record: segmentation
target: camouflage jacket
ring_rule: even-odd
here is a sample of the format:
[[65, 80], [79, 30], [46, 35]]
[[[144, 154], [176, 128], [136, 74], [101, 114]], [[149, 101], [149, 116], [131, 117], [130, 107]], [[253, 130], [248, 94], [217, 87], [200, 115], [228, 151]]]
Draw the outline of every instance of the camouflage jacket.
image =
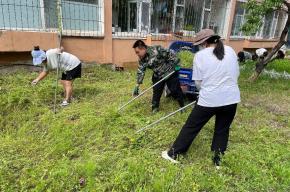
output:
[[174, 71], [176, 66], [179, 66], [180, 61], [172, 51], [168, 49], [166, 49], [160, 46], [148, 46], [147, 51], [145, 57], [139, 60], [139, 65], [137, 73], [137, 83], [142, 85], [145, 74], [146, 69], [148, 68], [153, 70], [153, 74], [155, 77], [162, 78], [164, 77], [171, 72]]

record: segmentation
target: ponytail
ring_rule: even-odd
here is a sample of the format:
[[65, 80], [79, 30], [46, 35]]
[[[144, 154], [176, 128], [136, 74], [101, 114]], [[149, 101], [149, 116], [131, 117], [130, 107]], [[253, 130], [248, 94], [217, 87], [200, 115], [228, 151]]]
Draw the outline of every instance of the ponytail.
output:
[[221, 40], [217, 40], [216, 46], [213, 52], [214, 54], [219, 60], [223, 60], [225, 53], [223, 42]]
[[217, 58], [219, 60], [223, 60], [223, 59], [225, 55], [225, 51], [224, 46], [222, 41], [221, 41], [219, 36], [214, 36], [210, 38], [207, 41], [208, 44], [216, 44], [215, 49], [214, 47], [213, 53]]

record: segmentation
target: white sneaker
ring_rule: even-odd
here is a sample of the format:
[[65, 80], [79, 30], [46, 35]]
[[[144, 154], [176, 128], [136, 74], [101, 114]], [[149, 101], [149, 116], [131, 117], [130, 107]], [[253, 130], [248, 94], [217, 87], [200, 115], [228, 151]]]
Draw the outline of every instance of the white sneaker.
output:
[[163, 151], [161, 155], [162, 157], [163, 158], [170, 161], [171, 162], [177, 164], [180, 162], [175, 160], [169, 156], [167, 151]]
[[63, 107], [70, 105], [69, 104], [65, 99], [60, 105]]

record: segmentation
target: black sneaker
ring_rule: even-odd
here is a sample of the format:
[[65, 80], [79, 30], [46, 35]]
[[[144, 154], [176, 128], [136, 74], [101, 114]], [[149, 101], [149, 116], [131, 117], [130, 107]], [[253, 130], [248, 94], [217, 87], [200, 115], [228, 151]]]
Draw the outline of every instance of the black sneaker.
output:
[[221, 158], [220, 154], [215, 154], [213, 158], [212, 157], [213, 162], [216, 167], [216, 169], [220, 169], [221, 159]]

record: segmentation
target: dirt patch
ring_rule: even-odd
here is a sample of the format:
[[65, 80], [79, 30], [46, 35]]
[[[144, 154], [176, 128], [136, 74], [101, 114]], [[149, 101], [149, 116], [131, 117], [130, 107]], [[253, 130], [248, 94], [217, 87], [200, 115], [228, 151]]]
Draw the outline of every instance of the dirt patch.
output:
[[265, 108], [267, 111], [268, 112], [272, 113], [276, 115], [285, 115], [289, 114], [289, 106], [273, 104], [267, 104], [266, 103]]
[[35, 71], [37, 72], [41, 70], [41, 68], [39, 67], [37, 67], [29, 65], [22, 64], [18, 65], [17, 64], [13, 65], [0, 65], [0, 74], [9, 74], [14, 73], [18, 71], [24, 70], [25, 71], [35, 72]]

